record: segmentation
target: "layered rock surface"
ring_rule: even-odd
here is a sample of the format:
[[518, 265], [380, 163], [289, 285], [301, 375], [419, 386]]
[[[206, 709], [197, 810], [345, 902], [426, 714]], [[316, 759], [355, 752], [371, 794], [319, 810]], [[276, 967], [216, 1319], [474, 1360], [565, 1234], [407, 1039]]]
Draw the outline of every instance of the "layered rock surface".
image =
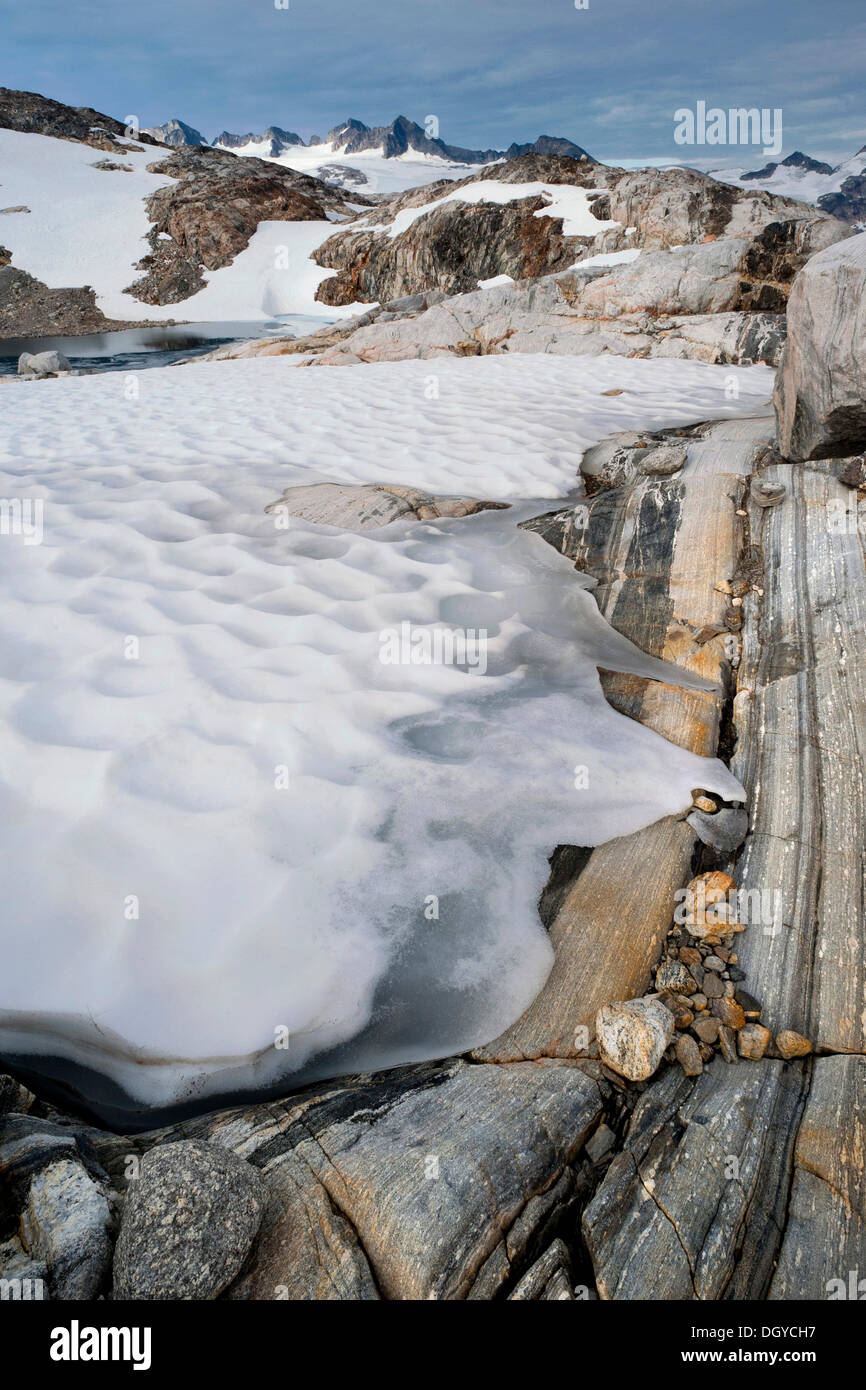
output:
[[[508, 1035], [467, 1058], [328, 1083], [294, 1096], [193, 1119], [150, 1134], [117, 1137], [53, 1113], [10, 1083], [3, 1094], [16, 1112], [6, 1126], [7, 1212], [37, 1209], [44, 1188], [32, 1180], [58, 1159], [74, 1166], [51, 1177], [56, 1192], [73, 1176], [88, 1199], [83, 1277], [92, 1292], [107, 1289], [118, 1214], [139, 1237], [114, 1255], [114, 1277], [156, 1297], [165, 1251], [156, 1227], [138, 1221], [134, 1184], [156, 1163], [178, 1160], [195, 1191], [205, 1180], [190, 1168], [199, 1144], [229, 1151], [250, 1170], [241, 1186], [262, 1192], [264, 1210], [214, 1260], [230, 1278], [187, 1282], [183, 1296], [249, 1299], [824, 1299], [860, 1258], [865, 1220], [859, 1184], [864, 1138], [862, 1003], [863, 789], [843, 773], [862, 760], [865, 568], [856, 527], [827, 533], [827, 504], [857, 496], [837, 480], [843, 466], [823, 461], [795, 471], [774, 453], [770, 415], [601, 444], [583, 463], [591, 495], [529, 524], [598, 579], [599, 604], [612, 623], [647, 650], [716, 680], [719, 693], [696, 693], [622, 675], [604, 677], [608, 696], [617, 707], [699, 752], [728, 751], [749, 795], [750, 830], [742, 849], [726, 856], [699, 845], [693, 826], [676, 817], [591, 851], [561, 847], [540, 907], [556, 949], [556, 966], [538, 1000]], [[799, 1031], [818, 1055], [775, 1057], [751, 1042], [695, 1073], [684, 1054], [647, 1084], [628, 1085], [592, 1057], [594, 1007], [639, 996], [647, 989], [678, 890], [699, 862], [729, 867], [746, 890], [780, 889], [781, 908], [736, 938], [748, 984], [774, 1034]], [[39, 1239], [34, 1222], [7, 1228], [3, 1256], [8, 1274], [42, 1278], [54, 1297], [65, 1297], [69, 1245]], [[227, 1233], [208, 1202], [190, 1205], [190, 1248], [209, 1249]], [[772, 508], [749, 501], [752, 488], [784, 478], [786, 492]], [[818, 571], [825, 587], [810, 599], [796, 587]], [[731, 576], [748, 591], [739, 608], [731, 608]], [[831, 734], [820, 712], [831, 707], [839, 717]]]
[[866, 232], [815, 255], [795, 279], [788, 310], [790, 337], [777, 381], [775, 397], [780, 451], [789, 459], [806, 460], [852, 455], [866, 448]]
[[[362, 225], [328, 239], [315, 254], [318, 263], [339, 273], [320, 288], [319, 299], [332, 304], [389, 300], [402, 295], [438, 289], [452, 294], [470, 289], [476, 281], [505, 273], [518, 280], [554, 272], [585, 258], [630, 249], [669, 250], [693, 243], [724, 239], [746, 243], [730, 251], [727, 273], [745, 278], [741, 302], [720, 305], [726, 308], [782, 308], [791, 279], [809, 255], [844, 236], [846, 229], [837, 220], [792, 199], [777, 198], [762, 191], [739, 190], [688, 169], [627, 171], [587, 164], [561, 155], [522, 155], [456, 183], [434, 185], [388, 200], [377, 212], [369, 230]], [[501, 184], [572, 185], [585, 188], [592, 195], [591, 213], [599, 227], [589, 235], [564, 235], [562, 219], [540, 216], [546, 201], [540, 194], [497, 203], [472, 202], [473, 185], [492, 179]], [[430, 209], [398, 233], [393, 224], [402, 211], [431, 205]], [[764, 287], [756, 303], [753, 281]], [[467, 201], [456, 201], [465, 188]], [[445, 192], [450, 201], [438, 205]]]

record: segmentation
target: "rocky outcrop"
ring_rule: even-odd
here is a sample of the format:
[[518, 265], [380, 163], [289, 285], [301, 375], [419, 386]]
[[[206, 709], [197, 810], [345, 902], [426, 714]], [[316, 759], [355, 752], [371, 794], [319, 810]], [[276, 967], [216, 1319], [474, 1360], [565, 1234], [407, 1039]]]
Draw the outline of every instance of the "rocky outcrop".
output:
[[410, 487], [394, 485], [371, 486], [367, 485], [314, 484], [287, 488], [280, 499], [268, 505], [264, 510], [274, 517], [276, 526], [288, 526], [291, 517], [295, 517], [352, 531], [376, 529], [397, 520], [431, 520], [473, 515], [482, 510], [506, 508], [507, 504], [460, 497], [435, 496]]
[[603, 276], [610, 294], [611, 280], [601, 268], [581, 269], [516, 285], [503, 285], [449, 297], [438, 291], [406, 297], [371, 308], [359, 316], [299, 338], [260, 339], [216, 349], [208, 355], [208, 361], [259, 356], [295, 355], [308, 364], [323, 366], [412, 359], [528, 352], [561, 355], [599, 355], [610, 351], [624, 356], [678, 358], [725, 364], [778, 363], [785, 334], [785, 315], [759, 312], [661, 315], [651, 311], [618, 314], [614, 319], [582, 316], [581, 291]]
[[[714, 279], [730, 276], [724, 308], [783, 310], [790, 281], [810, 255], [846, 235], [845, 227], [835, 219], [791, 199], [774, 197], [764, 191], [738, 189], [690, 169], [626, 171], [583, 163], [562, 155], [522, 155], [454, 184], [440, 184], [389, 200], [378, 209], [372, 226], [333, 236], [316, 251], [315, 260], [339, 273], [320, 286], [319, 297], [324, 303], [381, 302], [403, 294], [438, 289], [451, 294], [471, 289], [478, 281], [506, 273], [518, 280], [550, 273], [596, 255], [628, 250], [665, 251], [725, 239], [730, 265], [723, 250], [704, 250], [692, 276], [695, 287], [705, 270]], [[592, 190], [591, 212], [599, 227], [589, 236], [563, 236], [562, 219], [536, 215], [550, 200], [543, 196], [501, 204], [459, 202], [459, 191], [491, 178], [506, 183], [572, 184]], [[430, 210], [397, 235], [390, 234], [399, 212], [431, 204]], [[684, 303], [667, 312], [690, 312]], [[744, 284], [739, 292], [735, 278], [739, 272]], [[436, 207], [444, 193], [450, 200]]]
[[204, 286], [203, 270], [215, 270], [230, 263], [246, 246], [261, 221], [325, 220], [329, 213], [349, 218], [355, 215], [335, 189], [317, 179], [262, 160], [241, 158], [217, 149], [180, 147], [167, 158], [147, 166], [150, 172], [167, 176], [175, 181], [156, 191], [146, 202], [152, 226], [148, 238], [152, 252], [138, 264], [147, 273], [131, 285], [128, 291], [144, 302], [163, 305], [182, 301]]
[[786, 458], [805, 460], [852, 455], [866, 447], [866, 232], [817, 254], [795, 279], [788, 310], [789, 337], [776, 383], [775, 402], [777, 415], [779, 447]]
[[[525, 523], [599, 581], [595, 593], [601, 612], [614, 627], [652, 655], [666, 659], [713, 683], [711, 692], [676, 689], [630, 676], [603, 675], [606, 697], [624, 713], [643, 722], [673, 742], [708, 757], [716, 753], [724, 724], [727, 694], [739, 656], [738, 619], [723, 586], [737, 570], [740, 545], [737, 509], [757, 442], [764, 444], [771, 431], [770, 416], [639, 437], [634, 446], [610, 452], [616, 471], [602, 488], [595, 472], [587, 500]], [[626, 1000], [645, 994], [671, 923], [675, 894], [691, 880], [699, 838], [684, 818], [670, 817], [632, 835], [581, 853], [571, 867], [567, 852], [560, 889], [541, 910], [556, 954], [550, 977], [531, 1007], [506, 1033], [472, 1055], [501, 1062], [527, 1057], [579, 1057], [594, 1033], [597, 1011], [613, 1000]], [[667, 451], [675, 440], [685, 445], [685, 466], [670, 476], [652, 474], [645, 464], [657, 450]]]
[[[129, 142], [125, 126], [120, 122], [90, 108], [74, 108], [32, 92], [0, 88], [0, 128], [46, 135], [62, 139], [74, 140], [91, 145], [95, 148], [113, 150], [121, 147], [121, 142]], [[136, 132], [135, 139], [142, 145], [155, 145], [160, 142], [143, 132]]]
[[29, 1110], [34, 1098], [20, 1087], [16, 1095], [7, 1097], [14, 1108], [4, 1117], [0, 1134], [0, 1277], [13, 1281], [11, 1298], [93, 1299], [103, 1291], [110, 1269], [114, 1223], [110, 1182], [86, 1136], [53, 1121], [21, 1112], [21, 1105]]
[[339, 272], [322, 283], [316, 295], [321, 302], [333, 305], [388, 300], [421, 291], [440, 290], [450, 294], [477, 288], [478, 281], [506, 273], [519, 280], [570, 267], [575, 258], [572, 242], [563, 237], [557, 219], [534, 216], [548, 204], [543, 196], [534, 196], [507, 203], [448, 203], [419, 218], [403, 234], [393, 238], [378, 231], [357, 230], [348, 237], [331, 237], [315, 254], [316, 263]]
[[[74, 335], [105, 332], [129, 327], [129, 323], [108, 319], [97, 306], [95, 292], [91, 287], [52, 289], [17, 267], [0, 262], [0, 341], [11, 338]], [[147, 326], [137, 322], [136, 327]]]
[[[785, 1217], [785, 1196], [789, 1180], [793, 1139], [808, 1081], [801, 1065], [770, 1061], [731, 1066], [718, 1057], [696, 1080], [673, 1067], [644, 1093], [633, 1112], [622, 1153], [617, 1154], [583, 1217], [583, 1231], [602, 1300], [658, 1299], [674, 1300], [760, 1299], [766, 1297]], [[822, 1297], [797, 1280], [795, 1297]]]

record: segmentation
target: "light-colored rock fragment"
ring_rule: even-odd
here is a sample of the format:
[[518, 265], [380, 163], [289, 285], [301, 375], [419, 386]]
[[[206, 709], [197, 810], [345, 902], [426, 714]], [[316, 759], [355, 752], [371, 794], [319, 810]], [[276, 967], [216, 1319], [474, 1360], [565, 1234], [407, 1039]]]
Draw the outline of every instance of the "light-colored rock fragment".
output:
[[640, 999], [620, 1001], [603, 1006], [596, 1016], [596, 1032], [601, 1060], [614, 1071], [631, 1081], [644, 1081], [655, 1072], [667, 1047], [673, 1038], [675, 1027], [673, 1014], [656, 998], [646, 997]]

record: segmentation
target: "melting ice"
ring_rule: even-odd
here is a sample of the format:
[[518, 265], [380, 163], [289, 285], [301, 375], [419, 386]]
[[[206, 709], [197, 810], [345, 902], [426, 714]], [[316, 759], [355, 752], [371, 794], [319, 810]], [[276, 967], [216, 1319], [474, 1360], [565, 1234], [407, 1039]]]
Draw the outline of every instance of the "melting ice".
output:
[[[0, 487], [45, 497], [43, 544], [0, 543], [0, 640], [4, 837], [0, 1038], [6, 1051], [63, 1055], [105, 1074], [144, 1105], [450, 1054], [492, 1038], [519, 1016], [544, 983], [553, 955], [536, 906], [555, 844], [594, 845], [686, 808], [696, 785], [736, 798], [741, 788], [720, 763], [693, 756], [610, 708], [601, 691], [597, 666], [701, 687], [700, 681], [643, 654], [602, 620], [591, 592], [569, 562], [504, 511], [355, 535], [296, 521], [279, 533], [261, 509], [290, 483], [324, 476], [295, 454], [275, 461], [269, 439], [225, 436], [179, 447], [180, 460], [154, 457], [154, 440], [100, 377], [9, 389], [36, 412], [35, 432], [67, 419], [72, 462], [32, 447], [32, 430], [7, 447]], [[394, 380], [412, 383], [425, 363], [290, 373], [308, 391], [306, 432], [316, 434], [318, 378], [357, 386], [353, 409], [379, 412], [378, 432], [417, 430], [404, 402], [394, 405]], [[559, 400], [560, 460], [609, 430], [608, 401], [593, 415], [581, 393], [609, 387], [620, 366], [531, 359], [523, 364], [531, 391], [543, 373], [571, 373], [575, 400]], [[514, 417], [514, 452], [527, 479], [551, 450], [528, 435], [514, 362], [475, 375], [475, 428]], [[410, 630], [485, 633], [485, 665], [382, 660], [382, 633]], [[621, 429], [667, 412], [667, 424], [694, 417], [673, 364], [627, 362], [629, 381], [651, 381], [657, 400], [620, 411]], [[199, 384], [219, 417], [214, 385], [232, 384], [232, 365], [151, 372], [155, 391], [185, 389], [192, 405], [175, 396], [179, 427], [200, 409]], [[413, 482], [429, 485], [451, 443], [432, 431], [413, 440]], [[355, 467], [375, 482], [381, 458], [375, 449]], [[447, 383], [455, 365], [463, 375], [472, 363], [436, 363]], [[75, 437], [73, 416], [89, 422]]]

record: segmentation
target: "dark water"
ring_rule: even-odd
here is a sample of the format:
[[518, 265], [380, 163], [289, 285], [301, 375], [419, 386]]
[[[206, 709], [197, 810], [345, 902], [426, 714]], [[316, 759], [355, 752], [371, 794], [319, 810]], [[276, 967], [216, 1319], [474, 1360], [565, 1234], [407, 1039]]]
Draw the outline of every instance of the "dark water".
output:
[[281, 336], [296, 337], [324, 326], [331, 320], [325, 318], [294, 315], [268, 321], [199, 323], [133, 329], [108, 333], [65, 337], [20, 338], [0, 340], [0, 375], [16, 374], [18, 359], [22, 352], [36, 353], [57, 350], [66, 356], [72, 368], [99, 371], [139, 370], [164, 365], [204, 354], [226, 343]]

